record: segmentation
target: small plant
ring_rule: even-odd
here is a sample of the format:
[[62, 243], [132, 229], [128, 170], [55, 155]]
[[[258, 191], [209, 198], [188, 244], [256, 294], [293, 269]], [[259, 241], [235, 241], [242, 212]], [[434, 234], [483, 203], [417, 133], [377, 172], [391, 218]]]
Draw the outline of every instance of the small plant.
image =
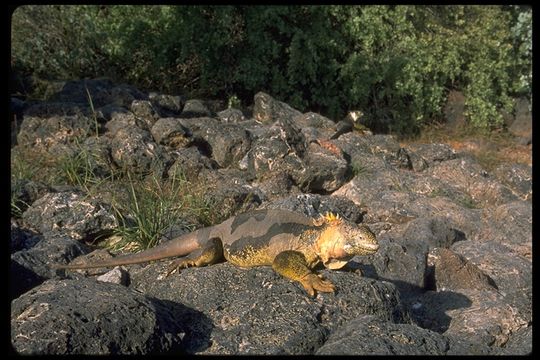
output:
[[239, 109], [241, 106], [241, 102], [239, 98], [235, 95], [233, 95], [228, 98], [228, 106], [229, 110], [231, 108]]
[[11, 217], [17, 218], [21, 218], [24, 211], [29, 205], [24, 201], [17, 195], [19, 192], [21, 184], [20, 181], [14, 184], [12, 181], [11, 189], [10, 204], [11, 212]]
[[358, 161], [353, 161], [351, 165], [352, 167], [352, 172], [353, 176], [357, 176], [362, 175], [367, 173], [367, 169]]
[[114, 206], [120, 225], [115, 234], [121, 236], [122, 240], [115, 245], [116, 248], [123, 248], [130, 244], [134, 245], [137, 250], [144, 250], [155, 246], [163, 235], [164, 231], [183, 220], [187, 222], [186, 228], [193, 230], [200, 221], [208, 218], [209, 209], [199, 195], [191, 188], [191, 184], [180, 177], [174, 177], [167, 182], [163, 182], [154, 176], [150, 177], [145, 180], [134, 180], [128, 172], [128, 193], [125, 199], [116, 198]]
[[445, 197], [449, 197], [449, 195], [448, 191], [442, 188], [435, 188], [427, 195], [430, 197], [439, 197], [437, 196]]
[[[55, 160], [53, 167], [57, 169], [56, 172], [57, 182], [64, 183], [80, 187], [88, 193], [92, 193], [96, 189], [100, 188], [103, 183], [108, 180], [113, 180], [116, 176], [116, 171], [111, 163], [101, 157], [99, 153], [93, 151], [87, 146], [81, 145], [79, 140], [75, 140], [75, 147], [73, 151]], [[108, 170], [102, 171], [98, 170], [105, 167]], [[101, 174], [106, 171], [108, 175]]]
[[463, 195], [456, 199], [457, 203], [462, 206], [466, 208], [473, 209], [478, 208], [477, 204], [472, 198], [472, 197], [466, 194]]
[[95, 131], [95, 136], [98, 137], [99, 135], [99, 126], [97, 118], [97, 116], [93, 103], [91, 95], [85, 83], [85, 88], [87, 95], [88, 101], [91, 109], [92, 115], [93, 121], [94, 119]]

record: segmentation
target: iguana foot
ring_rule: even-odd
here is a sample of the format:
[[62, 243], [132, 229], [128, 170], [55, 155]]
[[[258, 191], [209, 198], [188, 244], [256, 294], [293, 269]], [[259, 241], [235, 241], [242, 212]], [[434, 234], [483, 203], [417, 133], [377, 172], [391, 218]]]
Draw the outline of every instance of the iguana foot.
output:
[[303, 286], [307, 292], [311, 297], [315, 296], [315, 290], [322, 292], [334, 292], [335, 288], [333, 284], [328, 280], [323, 279], [320, 275], [317, 275], [312, 273], [307, 275], [304, 279], [298, 280]]
[[326, 280], [314, 273], [313, 273], [308, 264], [304, 255], [300, 252], [289, 250], [280, 253], [276, 256], [272, 264], [272, 266], [275, 271], [283, 276], [292, 280], [300, 282], [310, 296], [315, 296], [315, 291], [326, 292], [334, 292], [334, 286], [330, 281]]
[[177, 272], [179, 273], [181, 268], [186, 268], [190, 266], [194, 266], [194, 261], [190, 261], [186, 259], [182, 259], [175, 261], [168, 267], [166, 272], [163, 278], [167, 277], [176, 271]]
[[173, 262], [168, 268], [166, 273], [163, 278], [167, 277], [174, 272], [186, 267], [200, 267], [216, 263], [223, 258], [223, 250], [221, 240], [218, 238], [211, 238], [205, 246], [194, 251], [190, 254]]

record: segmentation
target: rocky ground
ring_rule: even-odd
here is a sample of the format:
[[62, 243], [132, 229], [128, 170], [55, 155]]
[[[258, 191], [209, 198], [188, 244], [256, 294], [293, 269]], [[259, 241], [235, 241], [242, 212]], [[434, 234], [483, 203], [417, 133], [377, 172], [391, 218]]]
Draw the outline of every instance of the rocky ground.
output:
[[[382, 247], [375, 255], [354, 258], [346, 271], [320, 271], [336, 285], [337, 291], [310, 298], [302, 288], [264, 267], [245, 270], [224, 263], [202, 268], [185, 269], [178, 274], [159, 280], [170, 261], [115, 268], [108, 272], [54, 272], [49, 264], [69, 261], [81, 255], [107, 256], [103, 249], [94, 251], [89, 242], [119, 225], [107, 197], [91, 196], [77, 187], [55, 186], [23, 179], [11, 185], [25, 205], [20, 218], [12, 218], [10, 287], [11, 309], [11, 342], [15, 351], [22, 354], [145, 354], [168, 353], [209, 354], [447, 354], [529, 354], [532, 350], [532, 166], [508, 162], [486, 171], [473, 156], [442, 143], [401, 144], [390, 135], [350, 132], [331, 140], [336, 124], [317, 113], [302, 113], [262, 92], [256, 95], [252, 109], [244, 112], [218, 104], [155, 93], [147, 94], [127, 85], [116, 85], [107, 80], [90, 80], [85, 82], [93, 101], [90, 108], [83, 82], [67, 82], [49, 101], [24, 104], [15, 132], [17, 147], [26, 146], [56, 157], [78, 151], [74, 144], [90, 149], [120, 168], [167, 177], [182, 169], [192, 181], [206, 185], [205, 195], [226, 216], [257, 208], [284, 208], [315, 216], [330, 210], [358, 223], [365, 223], [375, 232]], [[93, 170], [106, 176], [107, 168], [96, 162]]]

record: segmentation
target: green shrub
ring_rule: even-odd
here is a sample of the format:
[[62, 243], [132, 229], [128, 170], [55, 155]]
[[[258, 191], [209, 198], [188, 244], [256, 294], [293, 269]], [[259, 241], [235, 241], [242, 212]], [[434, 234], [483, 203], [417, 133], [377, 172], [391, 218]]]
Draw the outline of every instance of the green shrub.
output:
[[510, 96], [525, 94], [532, 99], [532, 9], [525, 6], [415, 6], [411, 5], [325, 6], [94, 6], [44, 6], [26, 5], [15, 10], [12, 26], [12, 64], [23, 71], [51, 78], [75, 78], [105, 76], [131, 83], [143, 89], [185, 94], [191, 97], [220, 97], [226, 100], [236, 95], [243, 104], [250, 104], [256, 91], [264, 91], [304, 111], [317, 111], [335, 119], [342, 117], [349, 110], [363, 110], [368, 125], [374, 130], [408, 133], [417, 131], [425, 124], [441, 118], [446, 95], [450, 89], [462, 90], [466, 94], [467, 118], [473, 126], [488, 130], [502, 126], [501, 109], [512, 111]]

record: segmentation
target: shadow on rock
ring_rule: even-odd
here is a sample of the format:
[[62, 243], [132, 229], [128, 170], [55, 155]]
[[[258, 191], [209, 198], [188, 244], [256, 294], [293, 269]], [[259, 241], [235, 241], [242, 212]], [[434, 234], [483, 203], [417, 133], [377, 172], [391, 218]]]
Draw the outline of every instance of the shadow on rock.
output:
[[472, 306], [472, 301], [466, 296], [457, 292], [451, 291], [427, 291], [423, 288], [405, 281], [385, 278], [378, 275], [374, 266], [370, 264], [363, 264], [352, 261], [347, 265], [350, 270], [359, 269], [364, 277], [391, 283], [398, 289], [400, 300], [408, 311], [411, 320], [419, 326], [423, 328], [429, 329], [443, 334], [449, 327], [452, 319], [446, 313], [447, 310], [466, 308]]
[[193, 354], [204, 351], [211, 345], [210, 335], [215, 326], [210, 318], [202, 312], [173, 301], [163, 300], [151, 297], [147, 297], [155, 307], [156, 311], [156, 318], [161, 319], [160, 323], [156, 325], [167, 329], [171, 323], [170, 319], [174, 319], [178, 326], [174, 331], [183, 335], [181, 342], [171, 348], [168, 353], [176, 353]]

